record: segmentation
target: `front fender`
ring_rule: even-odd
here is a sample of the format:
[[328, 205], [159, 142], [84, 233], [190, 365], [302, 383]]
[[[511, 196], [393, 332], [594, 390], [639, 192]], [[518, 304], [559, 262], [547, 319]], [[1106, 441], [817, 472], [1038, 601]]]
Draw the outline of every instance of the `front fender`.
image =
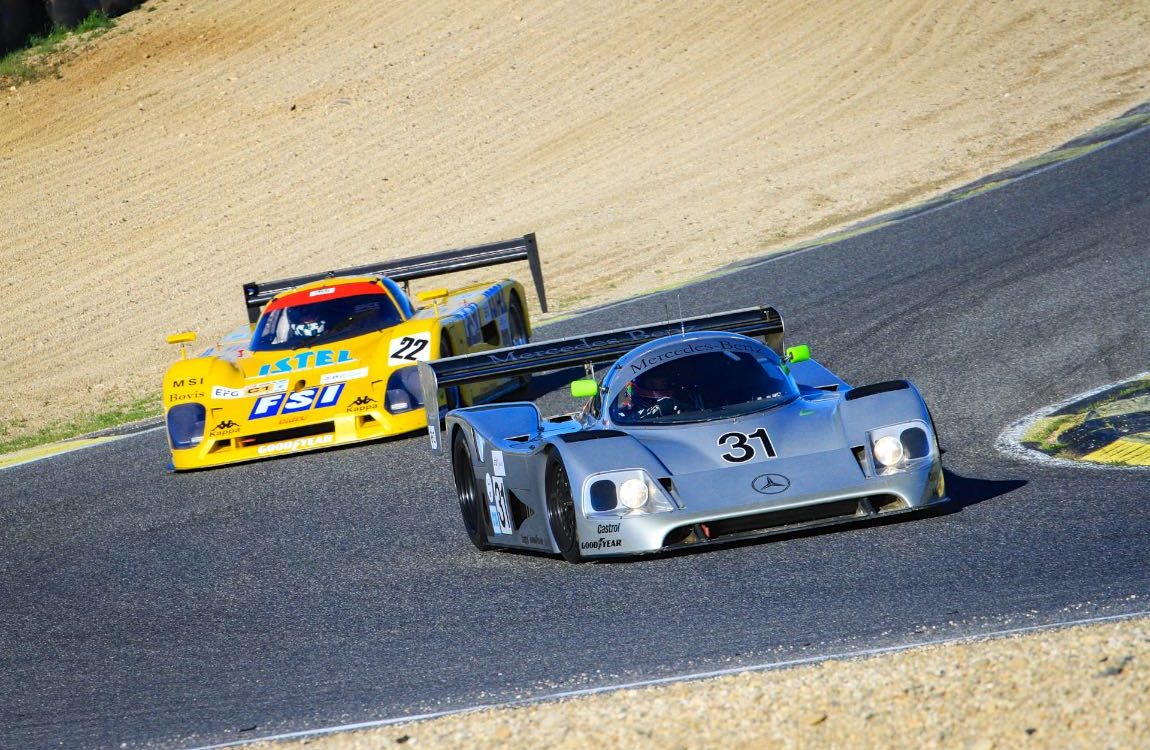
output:
[[578, 490], [590, 475], [607, 471], [630, 469], [644, 469], [655, 481], [671, 474], [654, 453], [629, 434], [616, 430], [585, 430], [550, 437], [546, 442], [549, 449], [558, 453], [563, 460], [574, 490]]
[[846, 439], [853, 445], [862, 445], [867, 431], [890, 425], [913, 420], [921, 420], [933, 427], [924, 399], [914, 385], [906, 381], [891, 381], [890, 384], [880, 384], [853, 389], [854, 397], [849, 390], [839, 408]]

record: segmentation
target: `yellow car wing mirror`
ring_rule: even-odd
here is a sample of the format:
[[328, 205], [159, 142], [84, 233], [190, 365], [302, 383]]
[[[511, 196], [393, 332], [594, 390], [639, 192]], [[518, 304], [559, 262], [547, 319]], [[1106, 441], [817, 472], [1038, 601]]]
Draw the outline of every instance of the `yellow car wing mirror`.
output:
[[166, 336], [166, 340], [168, 344], [176, 344], [180, 345], [180, 351], [182, 360], [186, 358], [186, 344], [196, 341], [196, 334], [192, 330]]
[[449, 290], [445, 288], [417, 292], [416, 299], [422, 303], [431, 303], [436, 305], [444, 303], [449, 295]]

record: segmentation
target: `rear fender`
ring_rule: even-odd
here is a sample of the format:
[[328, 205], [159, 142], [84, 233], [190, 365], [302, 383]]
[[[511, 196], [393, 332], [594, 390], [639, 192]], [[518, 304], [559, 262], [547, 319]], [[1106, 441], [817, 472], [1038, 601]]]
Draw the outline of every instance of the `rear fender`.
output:
[[532, 451], [524, 446], [533, 442], [538, 443], [541, 433], [542, 419], [537, 406], [531, 402], [513, 402], [461, 408], [451, 411], [446, 418], [446, 433], [450, 436], [454, 435], [454, 429], [464, 427], [469, 435], [476, 434], [486, 442], [493, 444], [498, 448], [523, 453]]
[[494, 544], [557, 552], [550, 535], [545, 508], [540, 467], [547, 463], [540, 453], [544, 445], [540, 437], [541, 418], [535, 403], [521, 402], [464, 408], [450, 412], [446, 420], [446, 442], [444, 449], [450, 453], [457, 434], [466, 440], [472, 462], [470, 466], [488, 511], [484, 521], [488, 537]]

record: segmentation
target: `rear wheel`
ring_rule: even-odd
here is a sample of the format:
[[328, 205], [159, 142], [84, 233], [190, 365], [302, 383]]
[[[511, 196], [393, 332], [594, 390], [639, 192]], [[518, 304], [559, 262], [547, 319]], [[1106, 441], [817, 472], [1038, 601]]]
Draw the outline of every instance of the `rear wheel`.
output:
[[551, 530], [561, 554], [567, 562], [576, 563], [583, 561], [580, 552], [576, 516], [569, 478], [561, 457], [556, 453], [550, 453], [546, 468], [545, 481], [548, 518]]
[[525, 317], [518, 294], [512, 293], [509, 305], [508, 314], [510, 334], [506, 346], [516, 346], [528, 343], [529, 338], [525, 321]]
[[486, 534], [484, 514], [484, 505], [476, 480], [466, 439], [462, 431], [457, 431], [453, 439], [452, 454], [452, 466], [462, 519], [468, 537], [474, 546], [481, 551], [490, 549]]
[[[510, 297], [510, 302], [508, 311], [509, 327], [509, 340], [505, 342], [505, 346], [518, 346], [530, 342], [525, 321], [526, 320], [518, 294], [512, 293]], [[519, 384], [515, 391], [515, 395], [526, 398], [528, 389], [531, 381], [530, 374], [518, 377]]]

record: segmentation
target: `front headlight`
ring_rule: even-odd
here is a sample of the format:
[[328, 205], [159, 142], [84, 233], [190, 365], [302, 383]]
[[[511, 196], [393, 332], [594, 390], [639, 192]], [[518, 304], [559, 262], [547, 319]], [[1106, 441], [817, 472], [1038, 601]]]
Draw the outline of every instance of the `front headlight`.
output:
[[925, 422], [915, 420], [870, 431], [868, 437], [870, 453], [873, 459], [876, 475], [883, 476], [906, 471], [932, 458], [934, 450], [929, 430]]
[[388, 379], [385, 401], [385, 407], [388, 412], [394, 414], [399, 414], [423, 408], [422, 393], [420, 385], [417, 367], [412, 366], [396, 369]]
[[206, 418], [206, 411], [203, 405], [194, 402], [190, 403], [177, 404], [169, 409], [166, 417], [168, 437], [172, 448], [178, 450], [182, 450], [195, 447], [201, 443], [203, 437]]
[[873, 451], [876, 463], [884, 467], [890, 467], [896, 465], [902, 461], [905, 455], [903, 446], [900, 440], [892, 435], [885, 435], [875, 441]]
[[626, 507], [634, 510], [640, 508], [647, 503], [650, 494], [644, 480], [639, 478], [631, 478], [624, 481], [619, 487], [618, 495], [620, 503]]
[[674, 503], [664, 490], [642, 469], [597, 473], [584, 482], [583, 499], [584, 514], [589, 518], [610, 518], [627, 517], [675, 510]]

